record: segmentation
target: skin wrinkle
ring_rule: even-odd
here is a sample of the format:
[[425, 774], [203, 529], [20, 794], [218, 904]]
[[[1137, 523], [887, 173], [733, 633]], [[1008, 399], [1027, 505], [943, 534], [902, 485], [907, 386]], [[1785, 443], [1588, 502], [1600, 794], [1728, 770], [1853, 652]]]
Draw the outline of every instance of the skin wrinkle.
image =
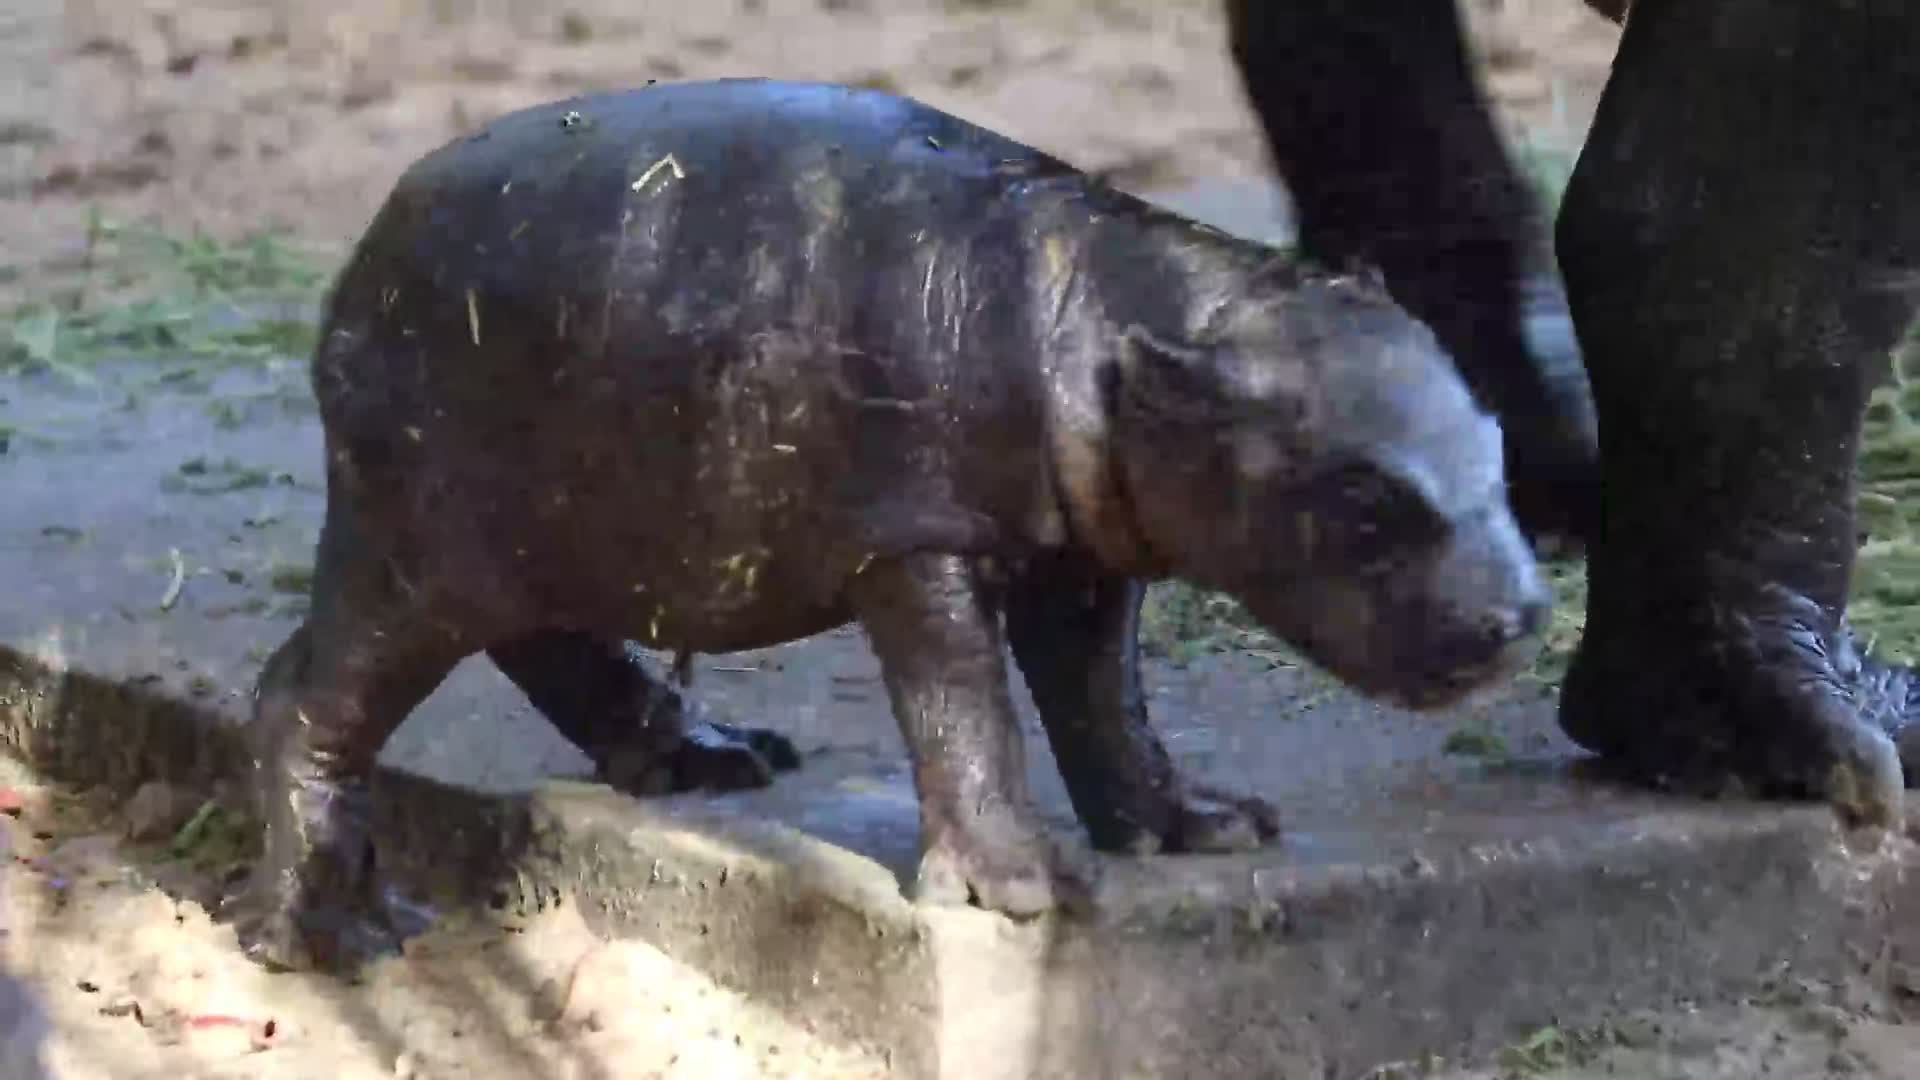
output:
[[1054, 231], [1043, 233], [1041, 265], [1044, 275], [1037, 288], [1048, 313], [1042, 332], [1042, 348], [1052, 408], [1048, 409], [1052, 485], [1068, 536], [1092, 545], [1112, 567], [1124, 569], [1164, 565], [1150, 554], [1120, 488], [1119, 462], [1108, 450], [1110, 431], [1106, 417], [1089, 413], [1104, 397], [1098, 369], [1060, 370], [1057, 364], [1078, 352], [1070, 339], [1087, 337], [1089, 328], [1106, 324], [1102, 302], [1085, 280], [1067, 240]]

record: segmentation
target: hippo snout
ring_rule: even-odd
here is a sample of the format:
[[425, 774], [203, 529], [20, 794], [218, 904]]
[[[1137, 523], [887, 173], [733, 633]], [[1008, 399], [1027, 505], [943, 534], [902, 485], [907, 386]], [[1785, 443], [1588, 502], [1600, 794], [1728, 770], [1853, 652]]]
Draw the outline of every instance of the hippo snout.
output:
[[1407, 550], [1384, 565], [1359, 569], [1351, 574], [1291, 580], [1292, 588], [1249, 587], [1240, 594], [1252, 613], [1318, 664], [1362, 692], [1403, 707], [1421, 710], [1442, 708], [1519, 671], [1534, 655], [1551, 609], [1552, 595], [1507, 506], [1499, 502], [1458, 517], [1446, 537], [1427, 547]]
[[1490, 610], [1481, 614], [1476, 628], [1483, 647], [1493, 650], [1498, 650], [1523, 641], [1535, 635], [1544, 627], [1549, 609], [1543, 600], [1535, 600]]
[[1484, 513], [1455, 536], [1446, 555], [1436, 560], [1400, 607], [1402, 617], [1395, 649], [1406, 678], [1397, 696], [1413, 707], [1438, 707], [1523, 667], [1535, 650], [1551, 609], [1552, 597], [1510, 513], [1501, 506]]
[[1518, 671], [1532, 656], [1538, 644], [1537, 638], [1546, 623], [1550, 607], [1544, 594], [1483, 609], [1470, 616], [1446, 621], [1450, 624], [1424, 641], [1407, 645], [1401, 653], [1414, 659], [1402, 669], [1413, 676], [1395, 696], [1410, 707], [1425, 708], [1445, 706], [1492, 681]]

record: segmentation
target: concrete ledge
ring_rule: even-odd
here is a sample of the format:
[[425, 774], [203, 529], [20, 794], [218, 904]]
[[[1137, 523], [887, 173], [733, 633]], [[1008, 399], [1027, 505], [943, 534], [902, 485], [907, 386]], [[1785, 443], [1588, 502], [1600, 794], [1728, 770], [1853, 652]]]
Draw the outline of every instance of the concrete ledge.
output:
[[[527, 911], [573, 903], [602, 934], [640, 938], [826, 1034], [884, 1055], [902, 1077], [1352, 1077], [1391, 1060], [1483, 1053], [1546, 1023], [1580, 1027], [1617, 1010], [1739, 993], [1772, 973], [1835, 979], [1920, 956], [1920, 889], [1910, 842], [1889, 839], [1874, 851], [1856, 851], [1825, 809], [1692, 805], [1609, 789], [1561, 762], [1464, 771], [1446, 790], [1382, 791], [1374, 810], [1341, 822], [1303, 823], [1303, 842], [1250, 857], [1101, 859], [1095, 921], [1016, 924], [978, 911], [916, 908], [900, 895], [916, 822], [904, 777], [869, 768], [828, 766], [813, 780], [740, 796], [633, 801], [597, 785], [558, 780], [521, 794], [484, 794], [389, 768], [379, 780], [382, 864], [409, 890], [448, 903], [480, 901]], [[194, 705], [72, 673], [54, 676], [14, 651], [2, 662], [9, 748], [59, 780], [126, 788], [152, 776], [203, 786], [234, 775], [233, 727]], [[865, 842], [842, 847], [787, 822], [858, 817]]]
[[577, 902], [602, 933], [637, 936], [816, 1027], [887, 1055], [904, 1077], [1350, 1077], [1392, 1060], [1486, 1052], [1547, 1023], [1578, 1027], [1625, 1009], [1740, 993], [1767, 976], [1854, 977], [1900, 953], [1920, 955], [1920, 891], [1909, 879], [1910, 845], [1891, 841], [1876, 853], [1853, 853], [1825, 809], [1661, 809], [1640, 827], [1615, 828], [1587, 843], [1556, 841], [1470, 844], [1399, 863], [1288, 866], [1284, 857], [1104, 861], [1096, 921], [1017, 924], [976, 911], [914, 908], [903, 901], [885, 867], [782, 827], [674, 799], [644, 807], [584, 784], [546, 785], [528, 801], [533, 831], [518, 903]]
[[32, 766], [35, 770], [64, 783], [131, 791], [144, 781], [158, 778], [190, 789], [211, 791], [219, 781], [241, 776], [248, 758], [234, 719], [152, 689], [157, 677], [114, 678], [53, 665], [48, 654], [34, 654], [0, 641], [0, 749]]

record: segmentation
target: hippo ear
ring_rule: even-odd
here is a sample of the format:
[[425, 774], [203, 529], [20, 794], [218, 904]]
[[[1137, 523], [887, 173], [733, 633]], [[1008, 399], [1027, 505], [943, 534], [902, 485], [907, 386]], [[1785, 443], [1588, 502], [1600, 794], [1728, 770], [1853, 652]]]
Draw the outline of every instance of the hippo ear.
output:
[[1118, 363], [1122, 398], [1132, 407], [1168, 418], [1205, 419], [1223, 414], [1228, 393], [1215, 352], [1166, 342], [1138, 325], [1131, 325], [1120, 335]]

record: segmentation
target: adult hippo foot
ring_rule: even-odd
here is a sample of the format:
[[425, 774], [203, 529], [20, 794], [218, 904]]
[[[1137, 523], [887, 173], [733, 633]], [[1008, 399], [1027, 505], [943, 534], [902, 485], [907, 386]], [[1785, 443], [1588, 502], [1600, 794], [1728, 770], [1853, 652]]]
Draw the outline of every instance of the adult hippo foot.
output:
[[[1901, 819], [1904, 791], [1900, 753], [1882, 718], [1907, 712], [1898, 678], [1867, 678], [1846, 637], [1843, 617], [1858, 542], [1853, 505], [1863, 411], [1887, 358], [1913, 324], [1915, 296], [1855, 267], [1909, 266], [1920, 242], [1910, 160], [1883, 148], [1920, 137], [1920, 125], [1903, 112], [1896, 132], [1876, 103], [1920, 94], [1920, 72], [1881, 47], [1891, 34], [1920, 32], [1920, 9], [1858, 11], [1835, 5], [1822, 34], [1797, 33], [1805, 6], [1790, 0], [1751, 0], [1740, 5], [1742, 33], [1726, 34], [1729, 4], [1636, 4], [1558, 216], [1555, 245], [1601, 421], [1605, 528], [1590, 549], [1587, 633], [1563, 688], [1562, 724], [1576, 741], [1655, 776], [1736, 779], [1759, 794], [1822, 797], [1856, 823], [1890, 825]], [[1753, 131], [1795, 131], [1793, 140], [1754, 139]], [[1700, 41], [1714, 39], [1712, 62], [1703, 63]], [[1712, 201], [1680, 194], [1715, 191]]]
[[1920, 787], [1920, 673], [1908, 667], [1883, 661], [1858, 648], [1851, 630], [1844, 623], [1835, 662], [1837, 669], [1852, 692], [1854, 703], [1864, 721], [1884, 732], [1894, 741], [1908, 787]]
[[689, 724], [677, 744], [664, 751], [649, 743], [615, 750], [605, 755], [599, 766], [599, 779], [622, 791], [641, 797], [692, 791], [734, 791], [764, 787], [772, 783], [777, 774], [798, 769], [801, 762], [797, 746], [785, 736], [770, 730], [706, 721]]
[[925, 826], [925, 847], [910, 895], [918, 903], [945, 906], [975, 906], [1019, 919], [1033, 918], [1053, 911], [1084, 913], [1092, 904], [1087, 873], [1071, 864], [1035, 822], [1003, 805], [976, 813], [966, 821]]
[[1619, 604], [1596, 603], [1561, 694], [1560, 724], [1574, 741], [1612, 760], [1638, 781], [1696, 792], [1743, 790], [1765, 797], [1812, 798], [1828, 801], [1852, 824], [1885, 826], [1901, 820], [1903, 797], [1903, 762], [1891, 732], [1906, 734], [1911, 767], [1911, 674], [1874, 661], [1860, 661], [1843, 629], [1811, 602], [1773, 586], [1764, 590], [1759, 612], [1721, 613], [1719, 619], [1687, 619], [1667, 610], [1658, 618], [1624, 619]]

